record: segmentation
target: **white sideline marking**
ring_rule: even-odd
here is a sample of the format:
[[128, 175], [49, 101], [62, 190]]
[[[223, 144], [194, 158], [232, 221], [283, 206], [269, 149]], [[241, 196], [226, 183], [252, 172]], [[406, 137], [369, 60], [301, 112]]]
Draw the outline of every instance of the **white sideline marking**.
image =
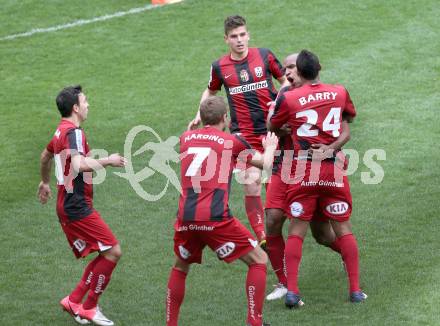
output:
[[157, 7], [161, 7], [163, 5], [150, 5], [152, 4], [142, 7], [134, 8], [127, 11], [120, 11], [113, 14], [106, 15], [97, 17], [90, 19], [81, 19], [67, 24], [59, 25], [47, 28], [39, 28], [33, 29], [27, 32], [9, 35], [4, 37], [0, 37], [0, 41], [10, 40], [18, 38], [31, 36], [35, 34], [42, 33], [48, 33], [79, 26], [107, 20], [128, 15], [134, 14], [153, 9]]

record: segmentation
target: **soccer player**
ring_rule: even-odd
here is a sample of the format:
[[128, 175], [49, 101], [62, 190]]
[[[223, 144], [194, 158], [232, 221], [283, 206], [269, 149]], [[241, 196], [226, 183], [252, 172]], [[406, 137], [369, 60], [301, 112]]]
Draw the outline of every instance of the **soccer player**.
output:
[[248, 265], [246, 288], [248, 303], [247, 325], [255, 326], [270, 325], [262, 322], [263, 305], [266, 282], [266, 272], [267, 256], [249, 231], [232, 215], [228, 204], [232, 172], [237, 157], [254, 166], [271, 168], [278, 140], [274, 134], [270, 133], [263, 140], [264, 154], [254, 150], [241, 136], [228, 134], [223, 131], [226, 126], [227, 106], [221, 97], [214, 96], [203, 101], [200, 106], [200, 116], [204, 127], [197, 130], [187, 131], [180, 136], [182, 194], [179, 200], [177, 219], [175, 225], [174, 248], [176, 259], [169, 278], [166, 303], [166, 318], [167, 326], [177, 326], [179, 311], [184, 298], [186, 277], [191, 263], [201, 263], [203, 248], [208, 245], [216, 253], [219, 259], [229, 263], [239, 259]]
[[317, 55], [303, 49], [298, 56], [296, 63], [297, 72], [303, 86], [287, 92], [282, 95], [277, 102], [274, 113], [269, 122], [269, 129], [275, 131], [287, 122], [291, 126], [296, 165], [293, 174], [293, 183], [288, 186], [287, 198], [289, 205], [288, 213], [290, 218], [289, 235], [285, 248], [288, 290], [285, 301], [287, 308], [299, 307], [302, 303], [297, 283], [299, 266], [302, 254], [302, 244], [310, 222], [316, 212], [322, 214], [329, 219], [335, 232], [343, 260], [345, 264], [349, 282], [350, 293], [349, 297], [352, 302], [360, 302], [365, 300], [367, 296], [361, 290], [359, 284], [359, 260], [357, 243], [352, 231], [349, 219], [352, 208], [352, 200], [347, 176], [343, 172], [343, 168], [335, 158], [335, 152], [331, 149], [320, 152], [320, 157], [314, 156], [310, 159], [309, 150], [313, 144], [329, 145], [339, 136], [341, 129], [341, 122], [344, 117], [350, 122], [356, 115], [355, 109], [347, 90], [341, 85], [322, 84], [319, 80], [319, 72], [321, 67]]
[[[108, 157], [95, 160], [88, 156], [89, 146], [84, 132], [80, 125], [87, 118], [89, 106], [86, 96], [82, 91], [81, 86], [71, 86], [63, 89], [56, 98], [56, 103], [61, 116], [61, 120], [51, 141], [43, 151], [41, 155], [41, 181], [38, 188], [38, 195], [41, 203], [45, 204], [51, 196], [50, 181], [50, 172], [53, 159], [55, 163], [55, 170], [58, 192], [56, 209], [59, 221], [73, 252], [77, 258], [83, 258], [94, 252], [98, 251], [98, 255], [86, 266], [82, 277], [74, 290], [67, 296], [60, 301], [62, 308], [71, 314], [78, 323], [83, 324], [92, 322], [98, 325], [113, 325], [114, 323], [103, 315], [98, 306], [98, 300], [109, 283], [113, 271], [121, 256], [121, 248], [118, 241], [100, 215], [93, 207], [92, 172], [109, 166], [118, 167], [123, 167], [127, 161], [118, 154], [113, 154]], [[87, 295], [83, 304], [81, 301]]]
[[[283, 298], [287, 292], [287, 280], [285, 272], [285, 262], [284, 258], [285, 242], [282, 233], [283, 226], [286, 219], [285, 215], [286, 199], [288, 184], [283, 181], [283, 177], [281, 176], [282, 166], [285, 151], [289, 151], [293, 150], [293, 145], [289, 129], [286, 124], [280, 134], [279, 147], [282, 153], [275, 158], [273, 172], [266, 190], [266, 201], [265, 205], [267, 241], [266, 250], [273, 269], [278, 279], [278, 284], [276, 284], [274, 290], [265, 298], [270, 301]], [[336, 236], [328, 220], [320, 214], [316, 213], [310, 223], [312, 234], [316, 241], [320, 244], [328, 247], [340, 254], [340, 249], [336, 240]], [[283, 62], [283, 67], [288, 85], [281, 88], [278, 94], [277, 99], [281, 97], [285, 92], [301, 86], [301, 80], [298, 76], [296, 66], [297, 52], [287, 56]], [[312, 150], [312, 155], [317, 152], [327, 150], [331, 148], [335, 150], [340, 150], [350, 137], [348, 122], [343, 120], [341, 126], [341, 132], [339, 136], [333, 143], [328, 146], [321, 144], [313, 144]], [[272, 116], [275, 105], [273, 101], [269, 111], [268, 120]], [[290, 173], [290, 169], [284, 172]]]
[[[240, 135], [255, 149], [262, 152], [261, 140], [267, 132], [266, 123], [268, 111], [267, 103], [276, 99], [276, 91], [273, 84], [273, 76], [282, 84], [284, 80], [281, 64], [268, 48], [248, 48], [249, 36], [245, 19], [240, 16], [229, 16], [224, 23], [224, 38], [231, 52], [212, 63], [209, 83], [202, 95], [201, 102], [210, 96], [216, 95], [223, 85], [228, 99], [231, 120], [229, 127], [231, 133]], [[251, 226], [261, 245], [265, 245], [264, 214], [263, 205], [261, 199], [261, 171], [254, 167], [248, 167], [240, 172], [240, 179], [244, 180], [245, 208]], [[188, 126], [190, 130], [200, 124], [200, 115], [198, 111], [195, 118]]]

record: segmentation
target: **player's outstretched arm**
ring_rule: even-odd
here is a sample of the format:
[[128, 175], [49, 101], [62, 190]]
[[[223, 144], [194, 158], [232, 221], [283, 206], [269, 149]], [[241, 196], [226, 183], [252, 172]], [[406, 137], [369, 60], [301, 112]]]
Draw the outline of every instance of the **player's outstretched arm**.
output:
[[199, 125], [201, 121], [200, 114], [200, 104], [206, 99], [217, 94], [218, 91], [214, 91], [209, 89], [210, 88], [206, 88], [204, 92], [202, 94], [198, 109], [195, 117], [192, 121], [191, 120], [188, 126], [188, 130], [192, 130], [196, 129]]
[[254, 166], [265, 170], [270, 171], [273, 163], [275, 152], [277, 148], [278, 142], [278, 137], [273, 132], [269, 132], [263, 140], [263, 146], [265, 150], [263, 154], [256, 152], [253, 155], [249, 163]]
[[83, 172], [91, 172], [99, 170], [108, 166], [117, 167], [122, 167], [126, 165], [127, 160], [122, 156], [116, 153], [107, 157], [99, 159], [95, 159], [78, 154], [72, 155], [72, 165], [73, 169], [76, 173]]
[[52, 196], [50, 187], [49, 182], [50, 184], [50, 174], [54, 155], [45, 148], [41, 154], [40, 161], [40, 167], [41, 181], [39, 184], [37, 194], [39, 201], [43, 204], [47, 203], [48, 199]]

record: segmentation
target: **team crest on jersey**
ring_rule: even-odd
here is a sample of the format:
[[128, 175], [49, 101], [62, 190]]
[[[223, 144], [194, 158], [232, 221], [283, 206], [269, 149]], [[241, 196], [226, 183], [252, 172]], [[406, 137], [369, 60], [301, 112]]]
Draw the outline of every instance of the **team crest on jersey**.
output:
[[242, 82], [246, 82], [249, 81], [249, 75], [247, 71], [243, 69], [243, 70], [240, 71], [240, 78]]
[[255, 67], [254, 69], [256, 77], [258, 77], [259, 78], [263, 76], [263, 71], [261, 66], [257, 66], [259, 67]]

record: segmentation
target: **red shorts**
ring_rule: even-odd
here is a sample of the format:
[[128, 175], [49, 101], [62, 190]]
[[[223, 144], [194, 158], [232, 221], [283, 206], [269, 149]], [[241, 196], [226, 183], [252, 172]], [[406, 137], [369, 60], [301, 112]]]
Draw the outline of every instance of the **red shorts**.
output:
[[97, 211], [95, 211], [86, 218], [71, 223], [61, 224], [62, 228], [71, 247], [76, 257], [79, 258], [86, 257], [89, 253], [97, 251], [105, 251], [118, 244], [118, 241], [108, 226]]
[[265, 152], [262, 144], [263, 139], [267, 136], [265, 135], [257, 135], [259, 134], [253, 135], [246, 135], [242, 134], [241, 136], [251, 145], [251, 147], [261, 153]]
[[[257, 151], [261, 153], [264, 153], [264, 149], [262, 143], [263, 138], [267, 135], [248, 135], [240, 134], [239, 132], [238, 136], [239, 135], [248, 142], [252, 149]], [[243, 170], [248, 169], [253, 166], [251, 164], [243, 162], [244, 161], [237, 160], [235, 165], [235, 169], [239, 170]], [[248, 155], [250, 155], [251, 151], [250, 151]]]
[[[289, 212], [288, 206], [287, 199], [288, 184], [282, 181], [281, 174], [279, 171], [278, 173], [272, 174], [267, 185], [266, 192], [266, 196], [265, 209], [281, 209], [286, 212]], [[314, 221], [322, 222], [326, 222], [328, 221], [327, 217], [317, 210], [312, 217]]]
[[[304, 176], [300, 176], [299, 178], [295, 178], [297, 183], [288, 185], [287, 198], [287, 203], [288, 207], [286, 210], [290, 217], [293, 217], [308, 221], [318, 216], [318, 220], [332, 219], [340, 222], [349, 220], [352, 209], [352, 200], [349, 183], [347, 176], [341, 174], [342, 170], [334, 164], [330, 162], [322, 162], [318, 178], [310, 178], [310, 173], [311, 169], [308, 167], [305, 172]], [[336, 173], [341, 177], [334, 178]]]
[[265, 209], [281, 209], [285, 210], [288, 184], [283, 182], [281, 177], [281, 173], [272, 174], [268, 182], [266, 190], [266, 196]]
[[245, 255], [251, 251], [257, 246], [257, 242], [249, 231], [242, 225], [238, 219], [234, 218], [223, 222], [186, 222], [176, 221], [175, 225], [174, 246], [175, 255], [189, 264], [194, 263], [200, 264], [202, 260], [202, 251], [207, 244], [217, 255], [219, 259], [229, 263]]

